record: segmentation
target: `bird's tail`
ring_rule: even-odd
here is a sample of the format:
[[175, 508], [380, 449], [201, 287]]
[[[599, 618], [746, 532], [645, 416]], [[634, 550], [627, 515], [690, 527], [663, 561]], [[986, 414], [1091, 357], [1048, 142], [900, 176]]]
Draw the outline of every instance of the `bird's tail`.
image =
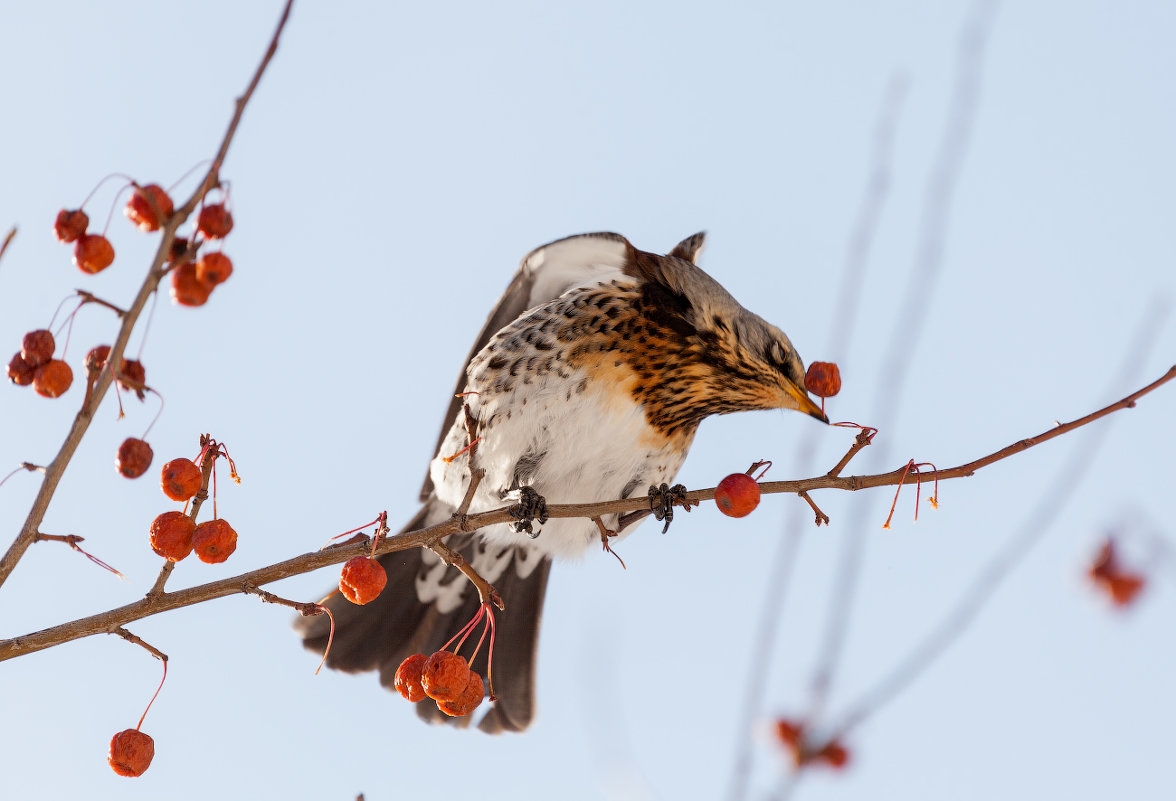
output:
[[[334, 616], [336, 630], [326, 665], [347, 672], [379, 671], [380, 684], [393, 691], [396, 671], [403, 659], [414, 653], [430, 653], [442, 647], [478, 610], [479, 594], [458, 570], [446, 566], [433, 554], [420, 548], [386, 554], [378, 558], [388, 575], [386, 588], [374, 601], [362, 606], [354, 605], [337, 593], [324, 603]], [[498, 590], [506, 608], [496, 614], [493, 674], [494, 701], [477, 726], [488, 733], [525, 730], [534, 716], [534, 686], [538, 632], [551, 560], [531, 547], [516, 545], [489, 545], [477, 532], [449, 536], [445, 541]], [[326, 646], [331, 622], [325, 615], [299, 619], [296, 625], [305, 647], [320, 654]], [[430, 500], [401, 531], [415, 530], [445, 519], [449, 512]], [[418, 715], [432, 722], [443, 721], [467, 727], [471, 718], [449, 718], [427, 699], [418, 704]], [[484, 642], [471, 666], [486, 679], [489, 650]], [[461, 655], [468, 656], [477, 635], [468, 639]]]

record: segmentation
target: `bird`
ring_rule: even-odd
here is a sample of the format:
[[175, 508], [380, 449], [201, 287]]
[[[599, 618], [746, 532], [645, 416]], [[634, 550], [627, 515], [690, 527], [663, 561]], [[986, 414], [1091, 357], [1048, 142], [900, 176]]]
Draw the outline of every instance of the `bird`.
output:
[[[470, 512], [532, 502], [579, 503], [651, 495], [651, 510], [592, 519], [554, 518], [532, 528], [529, 519], [451, 535], [445, 541], [499, 591], [505, 607], [497, 616], [494, 668], [495, 698], [476, 726], [487, 733], [524, 731], [535, 717], [534, 688], [541, 611], [553, 560], [580, 558], [591, 547], [624, 539], [649, 515], [673, 517], [666, 496], [703, 419], [713, 415], [764, 409], [797, 410], [825, 423], [829, 421], [805, 390], [805, 365], [785, 333], [741, 305], [697, 264], [706, 234], [689, 236], [664, 255], [639, 250], [620, 234], [603, 232], [564, 237], [526, 255], [475, 341], [457, 381], [420, 495], [421, 507], [402, 530], [415, 530], [451, 519], [462, 502], [474, 467], [486, 471], [469, 507]], [[398, 665], [410, 654], [438, 649], [478, 611], [480, 599], [472, 584], [428, 549], [388, 553], [378, 558], [389, 576], [385, 591], [365, 606], [353, 605], [337, 594], [326, 601], [337, 626], [326, 665], [347, 672], [378, 670], [381, 685], [392, 690]], [[327, 642], [330, 623], [323, 615], [298, 622], [304, 646], [321, 654]], [[421, 717], [468, 727], [471, 718], [448, 718], [424, 701], [416, 706]], [[477, 448], [468, 450], [471, 422], [476, 425]], [[470, 666], [485, 674], [485, 651]]]

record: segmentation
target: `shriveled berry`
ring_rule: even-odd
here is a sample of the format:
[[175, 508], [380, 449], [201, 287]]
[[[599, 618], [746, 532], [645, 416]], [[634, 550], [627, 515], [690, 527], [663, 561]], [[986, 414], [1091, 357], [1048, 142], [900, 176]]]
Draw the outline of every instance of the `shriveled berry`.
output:
[[73, 376], [72, 370], [65, 361], [57, 359], [52, 359], [36, 368], [34, 375], [33, 386], [36, 392], [43, 397], [56, 398], [66, 393], [72, 384]]
[[423, 668], [429, 657], [421, 653], [417, 653], [406, 658], [401, 664], [396, 672], [394, 684], [396, 689], [406, 700], [415, 703], [424, 699], [426, 694], [422, 686], [422, 678]]
[[223, 519], [212, 519], [204, 522], [196, 526], [193, 542], [193, 548], [198, 558], [205, 563], [214, 564], [224, 562], [235, 551], [237, 543], [237, 532]]
[[136, 729], [127, 729], [115, 735], [111, 741], [108, 756], [108, 762], [113, 770], [120, 776], [137, 777], [141, 775], [149, 768], [154, 756], [154, 742], [150, 736]]
[[102, 271], [112, 264], [115, 256], [115, 252], [110, 242], [104, 236], [96, 234], [86, 234], [76, 239], [74, 254], [74, 262], [83, 272], [94, 274]]
[[87, 354], [85, 358], [85, 365], [89, 373], [96, 376], [104, 367], [109, 357], [111, 346], [107, 345], [100, 345], [91, 349]]
[[227, 236], [234, 226], [233, 217], [224, 204], [211, 204], [204, 207], [198, 215], [197, 226], [199, 232], [209, 239], [219, 239]]
[[838, 364], [817, 361], [811, 363], [806, 373], [805, 382], [806, 389], [819, 397], [825, 398], [837, 395], [841, 387], [841, 379]]
[[165, 495], [175, 501], [186, 501], [193, 497], [200, 488], [202, 481], [202, 471], [195, 463], [186, 458], [177, 458], [166, 463], [162, 469], [161, 478], [161, 487]]
[[438, 709], [445, 714], [454, 717], [468, 716], [480, 705], [483, 700], [485, 692], [484, 682], [478, 673], [471, 670], [467, 684], [458, 697], [451, 701], [438, 701]]
[[177, 236], [172, 240], [167, 259], [169, 263], [174, 263], [186, 255], [190, 242], [189, 238]]
[[383, 590], [387, 581], [386, 571], [377, 560], [357, 555], [345, 564], [340, 577], [339, 589], [345, 598], [355, 604], [363, 605], [375, 599]]
[[7, 374], [12, 383], [22, 386], [26, 386], [33, 383], [35, 372], [35, 368], [28, 364], [19, 352], [12, 357], [7, 367]]
[[63, 209], [58, 214], [54, 226], [54, 233], [62, 243], [72, 243], [85, 233], [89, 224], [89, 218], [83, 210], [69, 210]]
[[195, 523], [189, 516], [177, 511], [171, 511], [160, 514], [152, 523], [150, 529], [150, 544], [155, 553], [172, 562], [177, 562], [187, 557], [193, 549], [193, 540], [196, 529]]
[[215, 284], [200, 280], [197, 271], [197, 265], [191, 262], [187, 262], [171, 270], [171, 288], [170, 293], [174, 302], [180, 305], [195, 307], [203, 305], [208, 299]]
[[462, 694], [469, 680], [469, 666], [465, 659], [454, 653], [447, 651], [438, 651], [428, 657], [422, 671], [422, 686], [427, 696], [437, 701], [454, 701]]
[[[174, 208], [172, 200], [158, 184], [150, 184], [145, 186], [135, 186], [132, 196], [124, 208], [124, 215], [141, 230], [148, 232], [155, 231], [172, 215]], [[155, 208], [151, 206], [153, 200]]]
[[43, 329], [38, 329], [25, 334], [22, 343], [21, 355], [30, 366], [37, 367], [47, 362], [51, 359], [55, 349], [54, 337], [50, 331]]
[[761, 492], [758, 484], [752, 477], [743, 473], [737, 473], [726, 476], [718, 485], [715, 494], [715, 500], [720, 511], [727, 516], [736, 517], [742, 517], [751, 513], [759, 503]]
[[120, 367], [118, 381], [119, 386], [128, 391], [133, 391], [141, 401], [146, 398], [145, 385], [145, 366], [138, 360], [124, 358]]
[[142, 475], [149, 469], [153, 456], [153, 452], [149, 444], [143, 440], [135, 438], [127, 438], [119, 447], [116, 467], [121, 474], [128, 478], [136, 478]]
[[196, 263], [196, 276], [199, 281], [214, 286], [224, 282], [232, 274], [233, 268], [231, 259], [221, 252], [211, 252], [203, 255]]

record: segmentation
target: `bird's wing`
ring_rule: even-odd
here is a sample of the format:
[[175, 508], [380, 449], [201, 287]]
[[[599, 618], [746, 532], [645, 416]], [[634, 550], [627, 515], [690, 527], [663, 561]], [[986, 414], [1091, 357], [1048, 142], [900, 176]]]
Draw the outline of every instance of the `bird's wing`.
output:
[[[466, 371], [470, 362], [495, 334], [528, 310], [557, 298], [571, 288], [595, 283], [621, 273], [634, 250], [626, 238], [616, 233], [600, 232], [567, 237], [537, 248], [526, 256], [478, 335], [462, 367], [441, 428], [434, 454], [437, 455], [461, 408], [462, 400], [458, 395], [466, 386]], [[420, 496], [423, 502], [431, 495], [433, 488], [431, 477], [426, 473]]]

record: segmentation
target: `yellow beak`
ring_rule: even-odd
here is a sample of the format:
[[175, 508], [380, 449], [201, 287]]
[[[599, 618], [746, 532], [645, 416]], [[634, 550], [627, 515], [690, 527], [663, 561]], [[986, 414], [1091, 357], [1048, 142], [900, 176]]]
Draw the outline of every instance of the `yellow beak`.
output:
[[785, 380], [783, 389], [795, 402], [799, 411], [803, 412], [827, 424], [829, 423], [827, 416], [805, 391], [790, 381]]

